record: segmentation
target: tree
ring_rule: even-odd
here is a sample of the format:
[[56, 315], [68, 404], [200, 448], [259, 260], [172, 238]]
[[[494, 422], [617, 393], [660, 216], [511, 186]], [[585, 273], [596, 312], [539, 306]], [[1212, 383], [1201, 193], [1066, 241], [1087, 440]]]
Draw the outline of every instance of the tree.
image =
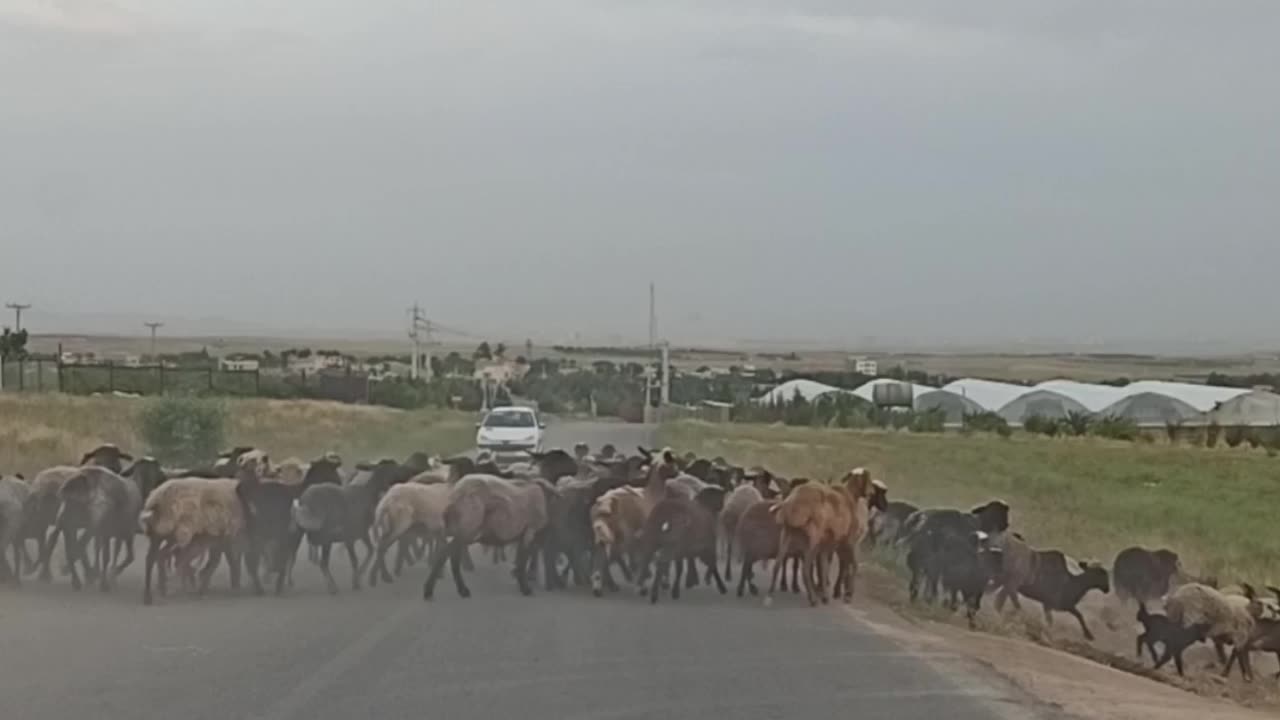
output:
[[505, 359], [506, 347], [503, 342], [498, 342], [493, 350], [493, 354], [496, 358], [501, 359]]
[[477, 360], [491, 360], [493, 356], [489, 343], [486, 341], [482, 341], [473, 353], [473, 358]]
[[25, 357], [27, 353], [26, 348], [28, 337], [28, 331], [24, 329], [13, 333], [8, 327], [4, 327], [0, 339], [0, 358], [5, 359], [20, 359]]

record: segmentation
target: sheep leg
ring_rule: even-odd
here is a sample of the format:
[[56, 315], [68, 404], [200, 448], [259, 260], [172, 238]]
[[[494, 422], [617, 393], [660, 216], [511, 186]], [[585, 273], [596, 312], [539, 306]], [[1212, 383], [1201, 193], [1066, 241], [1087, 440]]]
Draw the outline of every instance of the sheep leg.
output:
[[798, 554], [791, 559], [791, 591], [795, 594], [801, 593], [800, 574], [802, 571], [804, 563], [803, 554]]
[[[1077, 608], [1073, 607], [1065, 610], [1077, 620], [1080, 625], [1081, 629], [1086, 640], [1093, 641], [1094, 637], [1092, 633], [1089, 629], [1082, 615]], [[1046, 614], [1049, 612], [1046, 609]]]
[[847, 604], [852, 602], [855, 581], [858, 568], [858, 561], [856, 551], [851, 547], [846, 550], [846, 554], [841, 565], [841, 574], [845, 576], [842, 595], [843, 601]]
[[728, 582], [732, 582], [733, 535], [726, 532], [725, 541], [725, 559], [723, 579]]
[[136, 536], [131, 533], [127, 539], [123, 538], [119, 541], [123, 546], [125, 553], [125, 559], [113, 570], [113, 576], [117, 577], [135, 561], [135, 542]]
[[[421, 558], [421, 554], [417, 554], [415, 550], [419, 538], [408, 534], [397, 543], [397, 551], [395, 564], [394, 577], [400, 577], [407, 565]], [[389, 583], [393, 580], [386, 568], [385, 559], [385, 549], [378, 561], [384, 575], [384, 579]]]
[[25, 563], [26, 571], [29, 574], [37, 570], [38, 564], [34, 562], [27, 546], [27, 539], [25, 538], [18, 543], [18, 547], [20, 548], [22, 558]]
[[454, 538], [443, 552], [436, 553], [431, 562], [429, 572], [423, 587], [423, 600], [431, 600], [434, 593], [434, 588], [443, 570], [445, 563], [450, 561], [455, 555], [461, 554], [459, 547], [463, 542], [458, 538]]
[[[386, 566], [385, 557], [391, 543], [391, 539], [384, 537], [379, 540], [376, 550], [376, 559], [374, 567], [370, 572], [369, 581], [370, 587], [377, 587], [380, 575], [384, 581], [389, 583], [394, 580]], [[399, 575], [404, 551], [404, 542], [402, 539], [398, 544], [397, 565], [396, 575]]]
[[255, 595], [260, 596], [265, 594], [260, 575], [260, 568], [262, 564], [263, 557], [262, 553], [253, 548], [243, 554], [244, 565], [247, 572]]
[[714, 582], [720, 594], [723, 595], [727, 593], [727, 588], [724, 580], [720, 574], [717, 565], [717, 559], [715, 555], [714, 548], [702, 557], [702, 561], [711, 577], [711, 581]]
[[209, 586], [212, 577], [216, 570], [222, 555], [222, 548], [215, 545], [209, 548], [208, 555], [205, 565], [199, 573], [197, 594], [201, 596], [205, 595]]
[[467, 544], [456, 543], [449, 555], [450, 570], [455, 584], [455, 587], [460, 597], [465, 599], [470, 597], [471, 593], [464, 580], [462, 570], [462, 558], [464, 557]]
[[275, 595], [281, 595], [287, 582], [291, 585], [290, 577], [302, 537], [302, 533], [291, 533], [277, 549], [278, 555], [275, 559], [275, 566], [279, 571], [276, 577]]
[[75, 531], [71, 528], [63, 528], [62, 532], [64, 548], [64, 555], [70, 574], [72, 586], [74, 590], [80, 590], [82, 585], [79, 574], [76, 569], [75, 565], [77, 558], [77, 548], [79, 547], [75, 540]]
[[666, 580], [670, 565], [664, 554], [659, 553], [654, 571], [653, 581], [649, 589], [649, 600], [651, 604], [657, 604], [661, 586]]
[[150, 605], [153, 603], [152, 590], [152, 579], [162, 540], [157, 537], [150, 537], [148, 548], [144, 561], [144, 582], [143, 601], [144, 605]]
[[468, 572], [474, 572], [475, 566], [470, 554], [470, 548], [468, 546], [463, 548], [461, 563], [461, 568]]
[[13, 582], [17, 587], [21, 587], [24, 568], [23, 563], [25, 559], [29, 561], [26, 555], [25, 540], [19, 540], [14, 546], [14, 565]]
[[[352, 576], [352, 591], [359, 591], [361, 588], [360, 578], [365, 569], [364, 565], [360, 562], [356, 550], [356, 540], [347, 540], [344, 543], [350, 563]], [[372, 548], [371, 551], [366, 557], [366, 562], [372, 559]]]
[[[682, 581], [689, 573], [688, 557], [682, 560], [677, 556], [674, 562], [674, 571], [675, 575], [671, 584], [671, 596], [672, 600], [678, 600], [680, 597], [680, 589]], [[692, 571], [696, 574], [696, 568]]]
[[242, 551], [232, 546], [224, 549], [223, 553], [226, 558], [229, 567], [230, 585], [232, 591], [239, 591], [241, 587]]
[[770, 587], [765, 597], [764, 603], [767, 606], [772, 604], [773, 596], [777, 588], [779, 577], [785, 570], [784, 565], [790, 549], [790, 544], [788, 534], [785, 530], [780, 533], [779, 548], [772, 567]]
[[816, 589], [813, 582], [813, 575], [818, 558], [819, 553], [819, 549], [816, 542], [811, 542], [808, 550], [805, 554], [803, 569], [803, 577], [807, 598], [811, 607], [817, 605]]
[[688, 589], [695, 587], [699, 584], [697, 570], [694, 557], [690, 556], [685, 558], [683, 562], [685, 566], [684, 570], [685, 586]]
[[750, 558], [744, 552], [741, 561], [740, 572], [736, 592], [737, 597], [741, 598], [744, 597], [747, 585], [751, 580], [752, 565], [749, 562]]
[[1214, 649], [1220, 664], [1226, 664], [1228, 661], [1225, 651], [1225, 641], [1219, 637], [1213, 639]]
[[110, 588], [110, 581], [113, 575], [110, 571], [112, 567], [113, 542], [110, 538], [100, 536], [95, 540], [96, 544], [95, 549], [98, 555], [99, 579], [99, 588], [101, 592], [107, 592]]
[[58, 527], [53, 527], [46, 533], [42, 531], [38, 539], [38, 546], [39, 559], [37, 565], [39, 569], [39, 581], [48, 582], [52, 580], [51, 566], [51, 558], [61, 531]]
[[[604, 591], [609, 568], [609, 548], [602, 543], [597, 543], [594, 548], [591, 559], [592, 563], [592, 592], [595, 597], [601, 597]], [[608, 581], [613, 581], [610, 576]]]
[[529, 545], [522, 536], [517, 543], [514, 562], [514, 569], [518, 586], [521, 594], [527, 596], [532, 595], [533, 592], [529, 577], [529, 569], [536, 560], [536, 554], [530, 552]]
[[320, 562], [320, 566], [323, 575], [326, 581], [328, 592], [332, 595], [336, 595], [339, 591], [338, 586], [330, 570], [331, 542], [327, 541], [319, 544]]

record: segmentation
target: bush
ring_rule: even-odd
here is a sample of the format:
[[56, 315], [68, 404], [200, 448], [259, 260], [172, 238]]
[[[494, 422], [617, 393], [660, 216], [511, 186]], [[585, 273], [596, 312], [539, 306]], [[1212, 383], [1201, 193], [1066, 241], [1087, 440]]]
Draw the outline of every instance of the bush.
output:
[[1051, 437], [1055, 436], [1059, 433], [1060, 427], [1057, 420], [1038, 415], [1031, 415], [1024, 419], [1023, 426], [1024, 430], [1030, 433], [1041, 434]]
[[945, 412], [938, 408], [934, 408], [923, 412], [914, 413], [910, 427], [911, 432], [924, 432], [939, 433], [944, 432], [946, 415]]
[[1092, 433], [1097, 436], [1111, 439], [1132, 441], [1138, 439], [1140, 432], [1135, 422], [1131, 419], [1112, 416], [1100, 419], [1093, 424]]
[[1062, 428], [1070, 435], [1079, 437], [1087, 435], [1094, 423], [1093, 419], [1089, 414], [1071, 410], [1061, 422]]
[[1206, 428], [1205, 446], [1209, 448], [1215, 448], [1221, 432], [1221, 426], [1214, 422], [1213, 422]]
[[970, 430], [996, 433], [1003, 437], [1011, 436], [1012, 431], [1005, 419], [996, 412], [985, 411], [971, 414], [967, 413], [963, 417], [964, 427]]
[[1246, 432], [1245, 428], [1239, 427], [1228, 427], [1224, 434], [1224, 440], [1230, 448], [1237, 448], [1246, 438]]
[[169, 396], [149, 402], [140, 414], [138, 431], [151, 453], [163, 461], [184, 464], [193, 464], [211, 459], [223, 448], [227, 415], [224, 405], [217, 400], [178, 396]]

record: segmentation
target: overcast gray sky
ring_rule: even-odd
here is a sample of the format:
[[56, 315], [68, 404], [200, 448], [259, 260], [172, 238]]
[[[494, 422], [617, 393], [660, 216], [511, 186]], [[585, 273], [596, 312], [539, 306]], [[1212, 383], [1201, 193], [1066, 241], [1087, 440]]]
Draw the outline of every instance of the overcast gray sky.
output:
[[1143, 343], [1181, 339], [1280, 345], [1274, 313], [1280, 245], [1280, 3], [1273, 0], [884, 0], [432, 0], [0, 0], [0, 298], [35, 302], [50, 329], [91, 329], [95, 318], [164, 315], [176, 331], [214, 327], [397, 330], [407, 304], [420, 299], [434, 318], [463, 329], [545, 339], [646, 335], [647, 281], [658, 282], [663, 332], [680, 341], [756, 338], [836, 342], [1063, 340]]

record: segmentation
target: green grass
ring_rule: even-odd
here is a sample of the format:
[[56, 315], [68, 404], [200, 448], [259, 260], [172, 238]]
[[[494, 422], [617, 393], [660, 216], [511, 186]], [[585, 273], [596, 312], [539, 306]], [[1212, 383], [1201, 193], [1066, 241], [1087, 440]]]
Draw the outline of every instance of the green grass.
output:
[[[447, 455], [468, 448], [474, 435], [474, 415], [440, 410], [403, 411], [386, 408], [301, 400], [228, 399], [227, 445], [253, 445], [262, 447], [278, 459], [294, 456], [309, 460], [328, 450], [337, 450], [347, 462], [389, 456], [401, 459], [416, 449]], [[84, 451], [102, 442], [113, 442], [130, 451], [140, 454], [148, 450], [140, 438], [137, 419], [139, 411], [153, 400], [145, 398], [83, 397], [49, 394], [0, 394], [0, 472], [32, 474], [51, 465], [77, 462]]]
[[1217, 577], [1224, 583], [1280, 580], [1280, 532], [1276, 531], [1280, 503], [1280, 461], [1257, 451], [1200, 448], [1100, 440], [1096, 438], [1046, 438], [1018, 435], [1005, 440], [991, 435], [936, 435], [681, 422], [665, 426], [660, 432], [661, 443], [708, 456], [721, 455], [740, 465], [761, 464], [779, 474], [824, 479], [837, 477], [853, 466], [866, 466], [889, 485], [891, 498], [907, 500], [923, 506], [971, 506], [997, 496], [1012, 504], [1014, 527], [1036, 546], [1059, 548], [1076, 557], [1110, 562], [1118, 551], [1130, 545], [1165, 546], [1177, 550], [1192, 571]]

